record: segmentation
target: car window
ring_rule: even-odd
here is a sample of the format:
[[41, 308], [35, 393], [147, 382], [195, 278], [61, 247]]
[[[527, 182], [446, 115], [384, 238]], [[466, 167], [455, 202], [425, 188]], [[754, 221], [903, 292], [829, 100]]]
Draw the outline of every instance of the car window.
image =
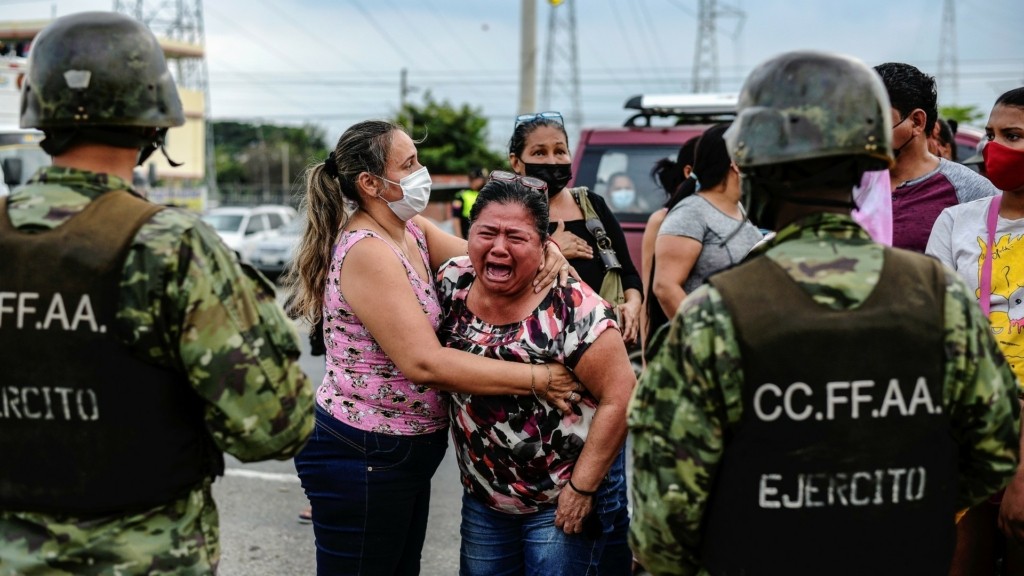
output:
[[267, 226], [265, 218], [265, 215], [252, 215], [250, 218], [245, 231], [245, 235], [251, 235], [266, 230]]
[[237, 233], [242, 225], [243, 215], [237, 214], [207, 214], [201, 218], [218, 232], [225, 233]]
[[284, 224], [284, 220], [280, 214], [276, 213], [267, 213], [266, 215], [269, 220], [269, 225], [270, 229], [276, 229], [280, 227]]
[[[579, 171], [574, 184], [586, 186], [593, 192], [602, 196], [620, 221], [645, 222], [650, 213], [663, 205], [667, 197], [660, 185], [650, 174], [656, 162], [664, 158], [674, 159], [678, 151], [678, 146], [649, 145], [633, 145], [629, 146], [591, 146], [586, 149], [579, 165]], [[622, 202], [623, 196], [612, 202], [610, 185], [622, 192], [631, 188], [635, 191], [628, 203]]]
[[286, 235], [293, 235], [298, 236], [303, 234], [305, 225], [305, 217], [296, 217], [289, 221], [281, 230], [281, 234]]

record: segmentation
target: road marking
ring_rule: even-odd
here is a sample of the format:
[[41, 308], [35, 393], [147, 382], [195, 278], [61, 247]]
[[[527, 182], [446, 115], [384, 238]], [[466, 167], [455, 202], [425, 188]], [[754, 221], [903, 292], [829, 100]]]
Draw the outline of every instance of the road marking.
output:
[[225, 470], [225, 476], [234, 476], [246, 478], [270, 481], [293, 483], [297, 484], [300, 482], [298, 477], [294, 474], [276, 473], [234, 468], [229, 468]]

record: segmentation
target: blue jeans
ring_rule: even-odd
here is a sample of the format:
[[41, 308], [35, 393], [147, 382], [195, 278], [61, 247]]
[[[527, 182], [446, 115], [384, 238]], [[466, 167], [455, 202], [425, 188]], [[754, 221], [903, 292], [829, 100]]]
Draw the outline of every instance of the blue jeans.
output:
[[312, 508], [318, 575], [419, 575], [421, 553], [427, 526], [431, 479], [447, 450], [447, 430], [413, 436], [398, 436], [368, 432], [343, 424], [317, 405], [315, 428], [306, 446], [295, 458], [296, 469]]
[[550, 506], [531, 514], [511, 514], [493, 510], [469, 492], [463, 494], [461, 533], [460, 576], [629, 576], [633, 559], [627, 543], [628, 522], [626, 483], [624, 471], [624, 452], [620, 452], [597, 494], [595, 505], [603, 526], [601, 537], [592, 539], [583, 534], [568, 535], [554, 525], [556, 506]]

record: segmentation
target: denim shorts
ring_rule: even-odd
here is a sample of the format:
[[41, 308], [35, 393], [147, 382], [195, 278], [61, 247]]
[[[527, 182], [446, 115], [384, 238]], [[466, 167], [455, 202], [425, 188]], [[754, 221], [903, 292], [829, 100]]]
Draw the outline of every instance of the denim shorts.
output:
[[624, 469], [625, 453], [621, 450], [596, 495], [595, 506], [603, 528], [599, 537], [592, 538], [582, 534], [568, 535], [554, 525], [556, 506], [550, 506], [530, 514], [512, 514], [494, 510], [468, 492], [463, 494], [461, 533], [460, 576], [627, 576], [631, 574], [632, 556], [627, 542], [628, 528], [627, 495]]
[[419, 575], [421, 552], [426, 532], [432, 477], [444, 456], [448, 441], [447, 429], [423, 435], [406, 436], [382, 434], [360, 430], [341, 422], [317, 405], [315, 428], [306, 446], [295, 458], [295, 464], [303, 487], [312, 507], [312, 518], [315, 537], [318, 575]]

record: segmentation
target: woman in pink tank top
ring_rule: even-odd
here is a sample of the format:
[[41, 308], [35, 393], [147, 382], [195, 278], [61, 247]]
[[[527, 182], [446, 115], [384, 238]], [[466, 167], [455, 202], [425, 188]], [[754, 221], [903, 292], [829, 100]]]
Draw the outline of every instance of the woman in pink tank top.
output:
[[[319, 574], [418, 574], [427, 518], [431, 478], [447, 449], [448, 393], [539, 395], [566, 412], [575, 381], [562, 364], [548, 364], [552, 378], [535, 381], [529, 365], [488, 359], [442, 346], [435, 333], [442, 319], [435, 284], [435, 272], [444, 261], [466, 252], [466, 241], [445, 233], [420, 214], [428, 203], [431, 181], [426, 168], [419, 164], [415, 144], [400, 126], [382, 121], [366, 121], [346, 129], [326, 161], [309, 168], [305, 204], [308, 221], [291, 276], [295, 288], [294, 309], [312, 323], [322, 320], [327, 354], [327, 375], [317, 390], [316, 427], [305, 450], [294, 459], [304, 489], [311, 503]], [[544, 269], [537, 273], [538, 292], [569, 268], [559, 252], [549, 247]]]

